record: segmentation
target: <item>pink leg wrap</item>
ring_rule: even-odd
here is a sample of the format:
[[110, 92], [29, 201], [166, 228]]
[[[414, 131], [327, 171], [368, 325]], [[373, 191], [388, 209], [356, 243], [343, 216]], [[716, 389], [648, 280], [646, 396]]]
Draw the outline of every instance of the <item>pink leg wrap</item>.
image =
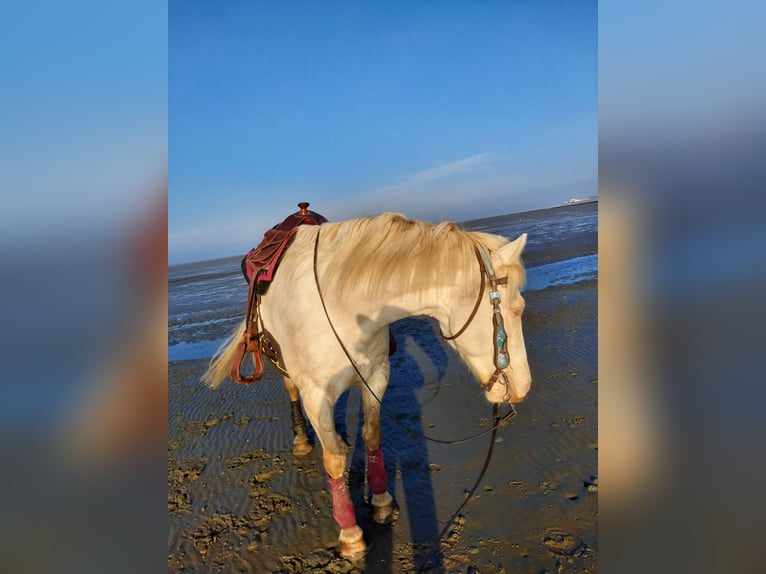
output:
[[381, 494], [387, 491], [387, 476], [385, 471], [382, 450], [380, 447], [373, 451], [367, 449], [367, 479], [373, 494]]
[[342, 530], [356, 525], [356, 521], [354, 509], [352, 502], [350, 498], [347, 483], [344, 477], [334, 479], [330, 478], [329, 482], [332, 495], [333, 505], [333, 515]]

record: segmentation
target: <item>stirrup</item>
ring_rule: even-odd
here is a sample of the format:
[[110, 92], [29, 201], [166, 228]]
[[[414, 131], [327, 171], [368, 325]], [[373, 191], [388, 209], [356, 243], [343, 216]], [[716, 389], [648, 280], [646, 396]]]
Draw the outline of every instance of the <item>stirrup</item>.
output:
[[[230, 375], [235, 382], [243, 384], [250, 384], [258, 381], [263, 377], [264, 371], [264, 364], [261, 349], [261, 344], [258, 337], [246, 332], [243, 336], [243, 340], [238, 344], [235, 359], [232, 365]], [[245, 358], [248, 353], [253, 354], [254, 368], [251, 375], [246, 375], [242, 373], [242, 364]]]

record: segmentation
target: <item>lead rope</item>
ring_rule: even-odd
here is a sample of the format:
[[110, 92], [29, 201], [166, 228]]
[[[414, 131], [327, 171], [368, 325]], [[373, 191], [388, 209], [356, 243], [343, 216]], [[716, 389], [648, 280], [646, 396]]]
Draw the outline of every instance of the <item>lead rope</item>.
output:
[[492, 436], [483, 466], [473, 486], [464, 500], [447, 521], [445, 525], [439, 533], [437, 542], [432, 545], [430, 550], [421, 564], [417, 571], [418, 574], [428, 565], [435, 551], [440, 545], [445, 534], [462, 510], [473, 497], [487, 470], [491, 460], [495, 444], [499, 418], [498, 415], [498, 408], [497, 403], [493, 403], [493, 417], [495, 424], [492, 428]]
[[[497, 430], [500, 426], [504, 426], [516, 414], [512, 404], [509, 412], [501, 418], [497, 415], [499, 411], [497, 403], [493, 403], [493, 424], [490, 428], [465, 438], [452, 441], [436, 439], [423, 435], [426, 440], [442, 444], [458, 444], [470, 441], [491, 432], [491, 440], [483, 466], [473, 486], [459, 507], [455, 510], [438, 535], [438, 540], [434, 543], [417, 571], [418, 573], [422, 572], [424, 567], [428, 564], [434, 552], [439, 546], [445, 533], [461, 511], [473, 497], [486, 472], [491, 460], [496, 440]], [[318, 279], [317, 262], [318, 245], [321, 227], [318, 227], [315, 239], [313, 258], [313, 273], [321, 304], [332, 331], [343, 351], [357, 375], [370, 393], [380, 405], [380, 411], [401, 428], [412, 434], [410, 430], [401, 424], [383, 409], [382, 401], [371, 388], [357, 366], [337, 332], [328, 312]], [[463, 327], [458, 334], [462, 333], [466, 329]], [[482, 292], [484, 283], [482, 274]]]

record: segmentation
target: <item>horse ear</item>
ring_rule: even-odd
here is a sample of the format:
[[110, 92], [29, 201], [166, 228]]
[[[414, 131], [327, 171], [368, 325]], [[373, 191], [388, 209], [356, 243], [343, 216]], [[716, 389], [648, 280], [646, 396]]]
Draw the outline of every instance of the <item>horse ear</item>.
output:
[[502, 260], [505, 265], [509, 265], [514, 261], [519, 258], [527, 242], [527, 235], [525, 232], [515, 240], [507, 244], [500, 249], [498, 253], [499, 253]]

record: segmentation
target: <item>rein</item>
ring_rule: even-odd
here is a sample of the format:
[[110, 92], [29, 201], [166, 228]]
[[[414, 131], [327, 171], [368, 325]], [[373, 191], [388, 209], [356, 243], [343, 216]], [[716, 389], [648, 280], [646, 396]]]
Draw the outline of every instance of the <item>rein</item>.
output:
[[[451, 336], [447, 337], [440, 330], [440, 336], [446, 341], [457, 339], [461, 335], [464, 333], [473, 320], [477, 312], [481, 302], [485, 287], [485, 274], [483, 268], [480, 275], [481, 281], [479, 292], [475, 303], [471, 313], [466, 322], [461, 329], [459, 329], [457, 333]], [[481, 259], [479, 259], [480, 267], [482, 266]]]
[[[496, 402], [493, 406], [493, 418], [495, 422], [492, 428], [492, 434], [487, 454], [481, 470], [474, 484], [460, 505], [446, 522], [444, 526], [437, 536], [440, 543], [445, 534], [455, 519], [471, 499], [475, 493], [485, 474], [491, 460], [494, 448], [498, 426], [502, 426], [498, 414], [498, 407]], [[428, 564], [434, 552], [438, 547], [438, 543], [434, 543], [417, 571], [418, 574], [424, 570]], [[509, 414], [515, 414], [515, 411], [511, 410]]]
[[[318, 279], [317, 262], [318, 247], [321, 227], [318, 227], [314, 245], [313, 260], [313, 271], [315, 283], [324, 312], [331, 330], [352, 367], [363, 384], [380, 406], [382, 412], [391, 420], [409, 433], [412, 432], [400, 424], [398, 420], [389, 415], [383, 408], [382, 401], [372, 389], [361, 372], [339, 335], [330, 317]], [[509, 412], [501, 418], [497, 418], [497, 406], [495, 405], [494, 424], [490, 427], [472, 435], [456, 440], [446, 440], [433, 438], [423, 434], [424, 438], [431, 442], [448, 445], [468, 442], [491, 432], [495, 433], [497, 428], [505, 425], [516, 415], [515, 408], [511, 404]], [[454, 339], [464, 332], [474, 317], [479, 305], [485, 284], [484, 279], [486, 268], [477, 252], [482, 273], [481, 289], [474, 309], [465, 326], [455, 335], [447, 339]], [[497, 285], [506, 282], [508, 278], [495, 279], [493, 270], [488, 276], [491, 284], [495, 290]], [[481, 385], [489, 390], [496, 381], [499, 367], [487, 383]], [[498, 292], [496, 312], [500, 317], [500, 325], [502, 329], [502, 317], [499, 313], [499, 292]], [[509, 385], [506, 376], [505, 381], [507, 391], [505, 400], [510, 400]], [[491, 270], [492, 268], [487, 255], [487, 261]]]
[[[497, 285], [507, 283], [507, 277], [498, 279], [495, 276], [489, 255], [484, 249], [476, 249], [481, 271], [481, 285], [475, 305], [465, 325], [455, 334], [449, 337], [441, 336], [446, 340], [453, 340], [463, 334], [475, 317], [485, 288], [485, 274], [489, 279], [491, 287], [490, 298], [493, 305], [493, 318], [495, 349], [495, 361], [496, 371], [485, 386], [490, 390], [501, 374], [507, 390], [503, 400], [510, 400], [510, 385], [503, 369], [509, 364], [503, 320], [499, 305], [500, 297]], [[482, 436], [488, 433], [492, 433], [489, 447], [481, 470], [473, 486], [458, 508], [456, 509], [439, 534], [437, 543], [433, 544], [425, 559], [421, 564], [417, 572], [421, 573], [430, 560], [446, 532], [460, 512], [473, 497], [490, 464], [494, 448], [498, 428], [507, 424], [516, 413], [512, 403], [508, 413], [502, 418], [498, 416], [498, 406], [496, 402], [493, 406], [493, 425], [489, 428], [465, 438], [451, 441], [435, 439], [423, 434], [426, 440], [442, 444], [461, 444]], [[362, 382], [381, 407], [380, 411], [407, 432], [412, 433], [384, 410], [382, 401], [371, 388], [362, 374], [336, 330], [328, 312], [319, 282], [317, 266], [318, 247], [321, 227], [318, 227], [314, 245], [313, 262], [313, 271], [315, 283], [324, 312], [333, 333], [352, 367]], [[504, 367], [500, 367], [504, 360]]]

